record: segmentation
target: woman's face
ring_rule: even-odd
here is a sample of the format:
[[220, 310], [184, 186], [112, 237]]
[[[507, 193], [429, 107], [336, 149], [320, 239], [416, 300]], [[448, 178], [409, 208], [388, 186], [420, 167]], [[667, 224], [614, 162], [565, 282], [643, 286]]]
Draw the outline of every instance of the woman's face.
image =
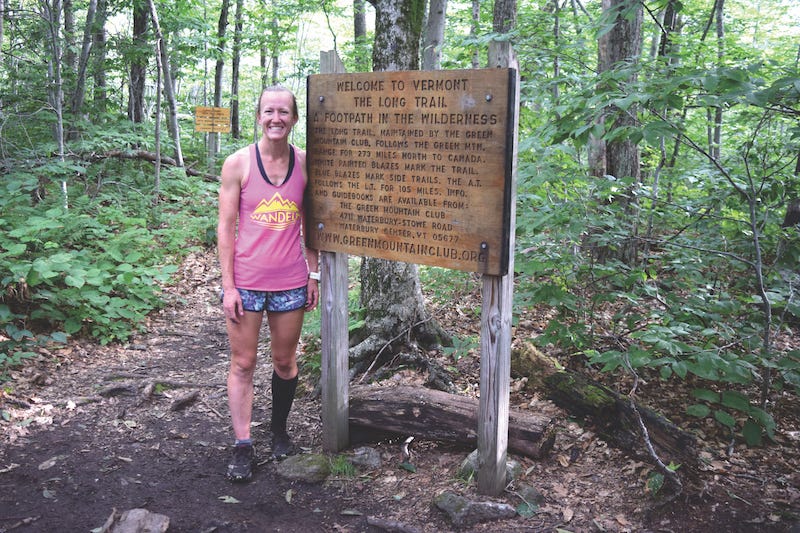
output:
[[261, 127], [264, 134], [270, 140], [280, 140], [287, 139], [298, 118], [294, 113], [294, 97], [289, 91], [265, 91], [261, 96], [259, 107], [258, 122]]

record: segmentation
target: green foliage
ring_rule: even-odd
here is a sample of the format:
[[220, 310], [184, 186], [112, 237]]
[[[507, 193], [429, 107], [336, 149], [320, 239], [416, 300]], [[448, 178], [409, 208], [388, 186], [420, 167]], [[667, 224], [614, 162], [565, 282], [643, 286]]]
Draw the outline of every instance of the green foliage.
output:
[[452, 346], [446, 346], [442, 348], [444, 354], [452, 358], [454, 362], [458, 362], [463, 357], [467, 356], [479, 347], [478, 339], [474, 337], [466, 337], [452, 336]]
[[330, 458], [330, 467], [331, 475], [335, 477], [346, 478], [353, 478], [356, 474], [356, 468], [350, 461], [346, 455], [339, 454]]
[[732, 432], [739, 430], [748, 446], [762, 445], [763, 435], [774, 441], [776, 424], [772, 416], [764, 410], [752, 405], [747, 396], [740, 392], [732, 390], [725, 390], [720, 393], [707, 389], [696, 389], [691, 392], [694, 398], [703, 402], [690, 405], [686, 408], [687, 414], [700, 418], [705, 418], [713, 415], [714, 420], [726, 427]]
[[[653, 471], [648, 476], [646, 483], [645, 491], [655, 497], [663, 487], [665, 479], [664, 473]], [[667, 467], [667, 469], [673, 472], [677, 471], [680, 466], [673, 463], [670, 463]]]
[[[2, 354], [0, 368], [13, 366], [35, 353], [36, 346], [65, 341], [68, 336], [87, 336], [105, 343], [126, 339], [144, 325], [146, 314], [162, 305], [160, 287], [169, 282], [182, 255], [203, 242], [206, 228], [213, 223], [215, 194], [210, 187], [177, 172], [163, 172], [158, 211], [153, 208], [151, 179], [136, 164], [105, 160], [89, 165], [38, 157], [25, 164], [20, 161], [6, 177], [1, 195], [3, 238], [0, 242], [0, 319]], [[91, 147], [84, 141], [81, 149], [106, 150], [108, 138], [116, 137], [116, 142], [124, 142], [124, 127], [105, 136], [98, 136], [99, 144]], [[68, 179], [66, 199], [60, 187], [60, 179]], [[195, 201], [187, 204], [184, 199], [188, 197]]]

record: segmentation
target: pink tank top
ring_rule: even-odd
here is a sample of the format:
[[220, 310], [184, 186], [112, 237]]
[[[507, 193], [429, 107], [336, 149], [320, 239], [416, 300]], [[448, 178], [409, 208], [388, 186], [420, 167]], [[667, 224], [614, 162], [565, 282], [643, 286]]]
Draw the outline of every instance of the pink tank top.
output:
[[277, 188], [270, 182], [263, 167], [256, 143], [250, 146], [250, 167], [248, 176], [240, 194], [238, 229], [235, 245], [234, 268], [234, 279], [236, 288], [265, 291], [277, 291], [298, 288], [307, 285], [308, 268], [303, 252], [301, 237], [301, 215], [305, 186], [305, 181], [301, 167], [296, 162], [294, 147], [290, 145], [290, 161], [286, 180]]

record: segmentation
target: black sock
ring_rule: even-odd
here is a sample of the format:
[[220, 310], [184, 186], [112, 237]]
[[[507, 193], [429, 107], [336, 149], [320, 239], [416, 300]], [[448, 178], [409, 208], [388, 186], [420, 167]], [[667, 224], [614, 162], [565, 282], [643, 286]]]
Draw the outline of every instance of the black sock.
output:
[[298, 375], [288, 381], [281, 378], [273, 371], [271, 384], [272, 386], [272, 407], [271, 430], [273, 434], [280, 433], [286, 433], [286, 428], [288, 416], [292, 406], [298, 381]]

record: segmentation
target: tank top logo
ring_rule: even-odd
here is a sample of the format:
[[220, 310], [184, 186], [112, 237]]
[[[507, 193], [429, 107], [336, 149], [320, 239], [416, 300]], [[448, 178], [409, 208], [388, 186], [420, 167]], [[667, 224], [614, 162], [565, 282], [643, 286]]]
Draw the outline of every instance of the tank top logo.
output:
[[275, 230], [284, 230], [299, 220], [300, 216], [300, 212], [296, 203], [292, 201], [287, 201], [277, 191], [269, 201], [262, 199], [250, 217], [255, 224]]

